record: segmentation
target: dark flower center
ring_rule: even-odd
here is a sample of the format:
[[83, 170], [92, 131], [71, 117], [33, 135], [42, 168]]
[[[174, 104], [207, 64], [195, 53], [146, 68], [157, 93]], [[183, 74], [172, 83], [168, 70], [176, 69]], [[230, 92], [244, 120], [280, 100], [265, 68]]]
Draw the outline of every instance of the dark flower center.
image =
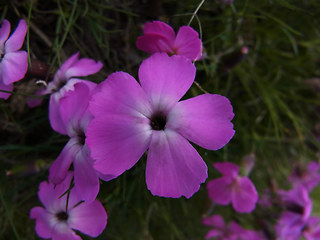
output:
[[150, 125], [153, 130], [158, 130], [156, 131], [164, 130], [167, 122], [167, 117], [161, 112], [154, 114], [150, 119]]
[[69, 217], [67, 213], [63, 211], [62, 211], [58, 213], [57, 212], [56, 216], [59, 221], [67, 221], [68, 217]]
[[286, 208], [287, 210], [295, 213], [300, 214], [302, 215], [304, 211], [304, 208], [301, 206], [295, 203], [291, 202], [286, 202]]
[[79, 132], [78, 134], [79, 144], [84, 145], [85, 145], [85, 139], [86, 137], [84, 132]]

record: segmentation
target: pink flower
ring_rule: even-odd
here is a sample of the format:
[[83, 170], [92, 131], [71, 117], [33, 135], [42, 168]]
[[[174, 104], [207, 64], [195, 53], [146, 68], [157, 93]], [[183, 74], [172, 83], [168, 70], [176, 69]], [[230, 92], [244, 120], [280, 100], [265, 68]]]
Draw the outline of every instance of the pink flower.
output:
[[40, 184], [38, 195], [39, 198], [44, 207], [33, 207], [30, 212], [30, 217], [36, 220], [36, 226], [35, 228], [38, 235], [42, 238], [51, 238], [54, 240], [80, 240], [81, 238], [72, 229], [77, 230], [92, 237], [97, 237], [105, 229], [107, 222], [107, 214], [102, 204], [96, 200], [90, 203], [84, 202], [78, 198], [73, 189], [72, 188], [68, 197], [68, 194], [62, 195], [69, 189], [72, 178], [72, 174], [70, 171], [66, 176], [65, 180], [58, 185], [54, 185], [45, 181]]
[[233, 207], [237, 212], [243, 213], [247, 213], [253, 211], [258, 200], [258, 195], [254, 185], [251, 181], [247, 176], [239, 177], [239, 167], [232, 163], [226, 162], [221, 163], [215, 163], [214, 166], [223, 176], [217, 179], [212, 180], [208, 182], [207, 186], [209, 197], [219, 204], [223, 205], [227, 205], [231, 202]]
[[153, 21], [145, 24], [143, 29], [144, 35], [137, 38], [136, 44], [137, 48], [141, 50], [152, 54], [159, 52], [165, 52], [171, 55], [175, 54], [182, 55], [186, 57], [192, 61], [199, 60], [202, 54], [202, 43], [199, 38], [198, 34], [195, 30], [188, 26], [182, 26], [179, 30], [176, 37], [174, 30], [167, 24], [163, 22], [159, 21]]
[[[73, 164], [74, 172], [74, 183], [75, 181], [74, 189], [81, 199], [90, 202], [95, 199], [99, 191], [99, 176], [105, 180], [110, 180], [110, 176], [104, 176], [96, 172], [93, 168], [93, 160], [90, 156], [90, 152], [85, 143], [85, 133], [87, 126], [92, 119], [92, 115], [87, 110], [91, 95], [94, 90], [93, 86], [87, 84], [83, 82], [78, 82], [73, 85], [74, 90], [70, 90], [65, 93], [64, 96], [60, 98], [58, 109], [58, 113], [61, 118], [62, 125], [59, 126], [61, 133], [69, 136], [70, 139], [58, 157], [49, 169], [49, 178], [52, 183], [57, 184], [64, 180], [65, 177], [71, 164]], [[96, 85], [93, 82], [92, 85]]]
[[303, 229], [303, 236], [304, 236], [306, 240], [316, 240], [320, 239], [320, 218], [318, 217], [310, 217], [306, 225]]
[[211, 216], [204, 219], [202, 223], [207, 226], [209, 226], [213, 228], [206, 234], [205, 238], [208, 239], [231, 240], [260, 240], [264, 239], [261, 235], [261, 234], [253, 230], [248, 230], [243, 228], [233, 221], [230, 224], [226, 225], [223, 219], [220, 215], [216, 214], [216, 215]]
[[[59, 102], [61, 97], [63, 97], [66, 92], [74, 89], [74, 84], [78, 82], [83, 82], [87, 84], [90, 88], [95, 87], [94, 83], [89, 81], [77, 78], [75, 77], [82, 77], [90, 75], [95, 73], [99, 71], [103, 66], [101, 62], [97, 62], [91, 59], [87, 58], [83, 58], [79, 59], [79, 51], [63, 63], [59, 70], [56, 72], [52, 81], [48, 83], [48, 86], [44, 89], [39, 90], [35, 95], [42, 95], [51, 94], [50, 98], [49, 107], [49, 117], [52, 128], [56, 131], [60, 133], [64, 134], [64, 129], [62, 128], [63, 124], [59, 115]], [[32, 100], [27, 103], [31, 107], [38, 106], [41, 102], [41, 100]]]
[[164, 53], [156, 53], [142, 63], [139, 70], [140, 85], [132, 76], [123, 72], [118, 72], [111, 75], [102, 83], [101, 91], [93, 96], [89, 106], [89, 111], [93, 114], [94, 118], [88, 126], [86, 134], [86, 142], [91, 152], [91, 156], [95, 160], [94, 167], [100, 173], [118, 176], [135, 165], [142, 155], [149, 148], [146, 169], [146, 180], [148, 189], [155, 195], [178, 198], [183, 195], [189, 198], [196, 192], [207, 177], [207, 166], [198, 153], [191, 145], [188, 140], [210, 150], [217, 150], [227, 144], [234, 134], [233, 125], [230, 121], [233, 117], [232, 107], [228, 99], [219, 95], [205, 94], [183, 101], [178, 101], [187, 91], [193, 83], [196, 70], [194, 64], [184, 57], [175, 55], [171, 57]]
[[[27, 52], [23, 51], [18, 51], [21, 47], [24, 41], [25, 36], [27, 31], [27, 25], [25, 20], [21, 19], [16, 29], [8, 39], [10, 31], [10, 24], [8, 20], [4, 19], [1, 26], [0, 31], [0, 90], [11, 91], [13, 90], [13, 83], [18, 81], [22, 79], [25, 75], [27, 71], [28, 66], [27, 57], [28, 59]], [[12, 94], [4, 92], [0, 92], [0, 98], [6, 99]]]

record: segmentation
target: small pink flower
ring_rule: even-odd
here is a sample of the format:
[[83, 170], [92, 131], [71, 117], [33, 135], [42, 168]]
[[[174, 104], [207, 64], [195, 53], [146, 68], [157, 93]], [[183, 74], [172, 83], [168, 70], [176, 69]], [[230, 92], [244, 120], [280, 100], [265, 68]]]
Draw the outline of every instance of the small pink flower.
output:
[[[94, 87], [96, 84], [89, 85], [83, 82], [76, 82], [73, 87], [74, 89], [66, 92], [63, 97], [60, 98], [58, 112], [61, 117], [60, 133], [70, 136], [70, 139], [58, 157], [49, 169], [49, 178], [52, 183], [57, 184], [64, 180], [65, 177], [71, 164], [73, 164], [75, 181], [74, 189], [81, 199], [90, 202], [95, 199], [99, 191], [99, 177], [105, 180], [110, 180], [111, 176], [104, 176], [96, 172], [93, 168], [93, 160], [90, 156], [90, 152], [85, 143], [85, 134], [87, 126], [91, 120], [92, 116], [87, 109], [88, 107], [92, 92], [95, 91]], [[50, 119], [51, 123], [54, 120]]]
[[197, 32], [192, 28], [188, 26], [182, 26], [179, 30], [176, 37], [174, 30], [167, 24], [163, 22], [159, 21], [153, 21], [145, 24], [143, 29], [144, 35], [137, 38], [136, 44], [137, 48], [141, 50], [152, 54], [158, 52], [165, 52], [170, 55], [176, 54], [185, 56], [192, 61], [199, 60], [202, 54], [202, 43], [199, 37]]
[[36, 224], [35, 229], [40, 238], [51, 238], [54, 240], [81, 240], [81, 237], [76, 234], [72, 229], [77, 230], [92, 237], [96, 237], [102, 233], [106, 226], [107, 222], [107, 214], [102, 204], [96, 200], [90, 203], [83, 202], [78, 198], [73, 189], [72, 188], [68, 197], [68, 194], [62, 195], [69, 189], [72, 178], [72, 173], [69, 172], [64, 181], [57, 185], [52, 184], [45, 181], [40, 184], [38, 195], [39, 198], [44, 207], [35, 207], [30, 210], [30, 218], [36, 220]]
[[211, 94], [205, 94], [183, 101], [179, 101], [193, 83], [196, 71], [194, 64], [184, 57], [175, 55], [170, 57], [165, 53], [156, 53], [142, 63], [139, 70], [140, 85], [131, 75], [123, 72], [118, 72], [111, 75], [102, 83], [101, 90], [91, 98], [89, 109], [94, 118], [88, 126], [86, 134], [86, 143], [91, 151], [91, 155], [94, 160], [94, 168], [101, 173], [118, 176], [135, 165], [142, 155], [149, 148], [146, 169], [146, 180], [148, 189], [155, 195], [178, 198], [182, 196], [191, 197], [200, 187], [207, 177], [207, 166], [198, 153], [189, 142], [189, 140], [207, 149], [216, 150], [221, 148], [228, 143], [235, 133], [231, 121], [234, 115], [229, 100], [223, 96]]
[[[44, 89], [39, 90], [35, 95], [42, 95], [51, 94], [50, 98], [49, 107], [49, 117], [52, 128], [56, 131], [63, 134], [64, 133], [63, 124], [61, 121], [61, 118], [59, 114], [59, 102], [61, 97], [63, 97], [66, 92], [74, 89], [74, 84], [78, 82], [83, 82], [91, 88], [95, 87], [94, 83], [89, 81], [77, 78], [78, 77], [84, 77], [95, 73], [99, 71], [102, 67], [102, 63], [88, 58], [79, 58], [80, 53], [78, 52], [63, 63], [59, 70], [56, 72], [52, 81], [48, 83], [48, 86]], [[34, 107], [40, 104], [42, 100], [31, 100], [27, 102], [30, 107]]]
[[251, 181], [247, 176], [239, 177], [239, 167], [232, 163], [226, 162], [221, 163], [215, 163], [214, 166], [223, 176], [217, 179], [212, 180], [208, 182], [207, 186], [209, 197], [219, 204], [223, 205], [227, 205], [231, 203], [234, 209], [238, 212], [243, 213], [247, 213], [253, 211], [258, 200], [258, 195], [254, 185]]
[[[27, 59], [28, 57], [26, 51], [18, 51], [21, 47], [24, 41], [25, 36], [27, 31], [27, 25], [25, 20], [21, 19], [16, 29], [8, 39], [10, 31], [10, 24], [8, 20], [4, 19], [1, 26], [0, 31], [0, 90], [11, 91], [13, 90], [13, 83], [18, 81], [22, 79], [25, 75], [27, 71], [28, 65]], [[0, 92], [0, 98], [7, 99], [11, 95], [10, 93]]]

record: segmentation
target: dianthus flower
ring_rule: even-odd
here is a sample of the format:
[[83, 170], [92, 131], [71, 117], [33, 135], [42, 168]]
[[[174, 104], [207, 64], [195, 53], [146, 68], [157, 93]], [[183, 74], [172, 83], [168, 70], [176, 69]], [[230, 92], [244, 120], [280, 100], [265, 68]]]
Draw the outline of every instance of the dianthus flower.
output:
[[[79, 59], [79, 52], [78, 52], [65, 61], [58, 70], [55, 74], [52, 81], [48, 83], [47, 87], [38, 91], [35, 95], [43, 95], [50, 94], [49, 111], [49, 117], [52, 128], [56, 131], [63, 134], [65, 129], [61, 129], [60, 126], [63, 126], [59, 113], [59, 102], [61, 97], [63, 97], [66, 92], [74, 89], [74, 84], [78, 82], [84, 82], [91, 88], [96, 85], [89, 81], [77, 78], [78, 77], [84, 77], [95, 73], [99, 71], [102, 67], [102, 63], [88, 58], [83, 58]], [[34, 107], [41, 102], [37, 100], [32, 100], [28, 102], [30, 107]]]
[[292, 240], [299, 239], [306, 224], [310, 217], [312, 208], [312, 203], [309, 197], [308, 192], [303, 186], [299, 185], [295, 185], [294, 188], [287, 192], [285, 191], [279, 191], [279, 194], [283, 202], [284, 206], [286, 210], [281, 215], [275, 228], [279, 239]]
[[105, 229], [107, 222], [107, 214], [102, 204], [97, 200], [90, 203], [84, 202], [78, 198], [73, 189], [71, 189], [70, 194], [66, 193], [71, 184], [72, 177], [72, 173], [68, 172], [65, 180], [58, 185], [54, 185], [45, 181], [40, 184], [39, 189], [38, 196], [44, 207], [33, 207], [30, 212], [30, 217], [36, 220], [36, 224], [35, 228], [38, 235], [42, 238], [51, 238], [54, 240], [81, 240], [81, 237], [76, 234], [72, 229], [77, 230], [92, 237], [97, 237]]
[[[27, 58], [28, 58], [26, 51], [18, 51], [21, 47], [24, 41], [27, 30], [27, 25], [25, 20], [21, 19], [16, 29], [8, 39], [10, 31], [10, 24], [8, 20], [4, 19], [1, 26], [0, 31], [0, 90], [11, 91], [13, 90], [13, 83], [18, 81], [22, 79], [27, 72], [28, 64]], [[10, 93], [0, 92], [0, 98], [7, 99], [10, 95]]]
[[205, 238], [208, 239], [231, 240], [260, 240], [264, 239], [261, 235], [261, 234], [253, 230], [250, 230], [244, 229], [239, 225], [233, 221], [227, 225], [224, 221], [222, 217], [217, 214], [203, 219], [203, 223], [204, 225], [212, 227], [212, 229], [206, 234]]
[[179, 30], [176, 37], [174, 31], [171, 26], [163, 22], [159, 21], [153, 21], [145, 24], [143, 29], [144, 35], [137, 38], [136, 44], [137, 48], [141, 50], [152, 54], [159, 52], [165, 52], [170, 55], [182, 55], [186, 57], [192, 61], [199, 60], [202, 54], [202, 43], [199, 37], [197, 32], [192, 28], [188, 26], [182, 26]]
[[196, 192], [207, 177], [207, 166], [198, 153], [187, 140], [189, 140], [207, 149], [216, 150], [224, 146], [234, 136], [233, 124], [230, 122], [234, 115], [229, 100], [223, 96], [211, 94], [205, 94], [183, 101], [178, 101], [187, 91], [193, 83], [196, 70], [194, 64], [184, 57], [175, 55], [171, 57], [164, 53], [156, 53], [142, 63], [139, 70], [140, 85], [131, 75], [120, 71], [111, 75], [102, 83], [100, 92], [94, 94], [89, 105], [89, 111], [93, 114], [94, 118], [88, 126], [86, 134], [86, 142], [91, 152], [91, 156], [95, 160], [94, 168], [103, 174], [118, 176], [134, 165], [148, 148], [148, 153], [146, 169], [146, 180], [148, 189], [155, 195], [167, 197], [179, 197], [183, 195], [189, 198]]
[[[59, 184], [64, 179], [71, 164], [73, 164], [74, 172], [74, 188], [81, 199], [90, 202], [95, 199], [99, 191], [99, 177], [105, 180], [109, 180], [109, 177], [97, 173], [93, 168], [93, 160], [90, 156], [90, 152], [85, 143], [85, 133], [87, 126], [92, 118], [92, 115], [87, 111], [89, 100], [94, 89], [83, 82], [76, 82], [73, 87], [74, 89], [66, 92], [62, 98], [60, 98], [58, 112], [61, 117], [61, 124], [59, 127], [63, 134], [68, 135], [70, 139], [58, 157], [49, 169], [49, 178], [52, 183]], [[94, 82], [92, 85], [96, 85]]]
[[238, 212], [243, 213], [247, 213], [253, 211], [258, 200], [258, 195], [254, 185], [251, 181], [247, 176], [239, 176], [239, 167], [232, 163], [226, 162], [221, 163], [215, 163], [214, 166], [223, 176], [219, 178], [209, 181], [207, 185], [208, 193], [209, 197], [217, 203], [222, 205], [226, 205], [232, 203], [233, 208]]

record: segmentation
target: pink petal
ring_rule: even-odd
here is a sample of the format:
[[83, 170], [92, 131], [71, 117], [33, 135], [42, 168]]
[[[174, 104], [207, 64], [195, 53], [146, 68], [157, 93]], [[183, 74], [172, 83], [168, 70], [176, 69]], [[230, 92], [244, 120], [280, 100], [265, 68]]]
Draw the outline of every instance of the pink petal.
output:
[[221, 148], [228, 143], [233, 136], [235, 132], [233, 129], [233, 124], [230, 122], [234, 116], [231, 105], [228, 99], [220, 95], [208, 94], [204, 94], [193, 98], [179, 102], [172, 111], [169, 116], [168, 122], [170, 122], [169, 127], [177, 130], [182, 135], [191, 141], [204, 148], [211, 150], [216, 150]]
[[26, 33], [27, 33], [27, 24], [25, 20], [23, 19], [22, 18], [19, 22], [17, 27], [15, 31], [14, 31], [6, 42], [5, 45], [5, 50], [6, 54], [10, 52], [12, 52], [16, 51], [20, 49], [24, 41]]
[[90, 158], [88, 150], [87, 151], [83, 150], [82, 149], [82, 153], [78, 154], [77, 159], [73, 162], [74, 170], [74, 175], [75, 179], [74, 180], [75, 184], [74, 188], [80, 198], [88, 203], [94, 201], [97, 195], [98, 195], [99, 189], [99, 179], [97, 175], [97, 174], [93, 168], [93, 163], [91, 159]]
[[244, 213], [248, 213], [254, 210], [256, 204], [258, 200], [258, 194], [255, 188], [255, 187], [251, 181], [248, 177], [243, 177], [239, 179], [238, 180], [238, 184], [236, 188], [232, 193], [232, 204], [234, 208], [237, 212]]
[[64, 135], [67, 135], [67, 127], [62, 120], [59, 110], [60, 102], [60, 98], [55, 97], [60, 93], [56, 92], [52, 94], [51, 93], [49, 104], [49, 119], [52, 129], [57, 132]]
[[206, 235], [205, 238], [207, 239], [211, 239], [215, 237], [222, 236], [223, 236], [223, 232], [219, 230], [215, 229], [211, 229]]
[[207, 184], [208, 193], [209, 197], [215, 201], [217, 203], [223, 205], [228, 205], [231, 201], [232, 188], [233, 178], [226, 176], [227, 177], [223, 177], [209, 181]]
[[[12, 92], [13, 90], [13, 84], [11, 84], [7, 85], [2, 83], [2, 81], [0, 81], [0, 90], [9, 91]], [[2, 92], [0, 91], [0, 98], [5, 99], [5, 100], [8, 99], [11, 94], [11, 93]]]
[[8, 20], [4, 19], [3, 20], [1, 24], [0, 33], [0, 52], [4, 50], [5, 49], [2, 49], [4, 45], [4, 43], [7, 39], [9, 35], [10, 31], [10, 22]]
[[78, 61], [80, 54], [80, 52], [77, 52], [65, 61], [61, 66], [54, 76], [54, 80], [52, 81], [57, 81], [57, 79], [62, 79], [66, 80], [65, 74], [66, 76], [66, 71], [76, 62]]
[[151, 115], [151, 108], [146, 96], [142, 89], [133, 77], [126, 73], [118, 72], [111, 75], [105, 81], [109, 84], [102, 84], [101, 91], [93, 95], [92, 99], [89, 105], [89, 111], [93, 114], [94, 118], [88, 126], [86, 134], [86, 143], [90, 149], [92, 158], [95, 159], [94, 168], [102, 174], [107, 174], [117, 176], [133, 166], [147, 149], [151, 138], [151, 129], [149, 125], [149, 120], [146, 116]]
[[42, 238], [50, 238], [52, 235], [52, 227], [50, 224], [50, 218], [54, 217], [53, 216], [53, 215], [46, 211], [44, 208], [40, 207], [35, 207], [31, 209], [30, 214], [30, 218], [36, 220], [36, 224], [35, 229], [37, 234]]
[[174, 42], [175, 37], [175, 33], [171, 26], [163, 22], [159, 21], [152, 21], [154, 22], [149, 22], [145, 24], [143, 30], [145, 35], [150, 34], [157, 34], [161, 35], [165, 37], [172, 43]]
[[[59, 223], [56, 226], [56, 229], [53, 231], [52, 236], [52, 240], [82, 240], [82, 238], [75, 233], [72, 229], [67, 226], [62, 226], [64, 227], [57, 226]], [[61, 223], [60, 225], [62, 225]]]
[[173, 48], [172, 47], [172, 43], [165, 37], [161, 35], [157, 34], [149, 34], [142, 36], [138, 37], [137, 41], [136, 42], [136, 47], [139, 49], [148, 53], [155, 53], [164, 52], [169, 54], [173, 54], [174, 52]]
[[234, 176], [234, 177], [238, 176], [239, 172], [239, 168], [236, 164], [228, 162], [216, 162], [218, 163], [214, 163], [213, 165], [221, 174], [230, 176]]
[[103, 65], [100, 61], [96, 62], [95, 60], [87, 58], [82, 58], [72, 64], [69, 69], [66, 70], [65, 75], [66, 79], [68, 79], [72, 77], [81, 77], [90, 75], [95, 73], [99, 71], [103, 66]]
[[210, 226], [221, 229], [224, 229], [225, 228], [225, 224], [223, 218], [222, 219], [221, 215], [215, 214], [215, 215], [205, 218], [202, 223], [205, 225]]
[[91, 203], [84, 202], [72, 209], [69, 214], [70, 220], [69, 224], [71, 228], [78, 230], [83, 233], [88, 235], [92, 237], [96, 237], [102, 233], [105, 228], [107, 224], [107, 214], [102, 204], [96, 200]]
[[175, 51], [178, 55], [182, 55], [186, 57], [192, 61], [197, 60], [199, 60], [202, 54], [202, 44], [201, 40], [200, 40], [197, 32], [192, 28], [188, 26], [182, 26], [179, 30], [177, 34], [177, 36], [174, 43], [174, 47]]
[[56, 160], [54, 161], [49, 170], [49, 178], [52, 183], [57, 184], [64, 180], [67, 174], [71, 164], [75, 159], [76, 156], [80, 150], [81, 146], [79, 144], [77, 139], [71, 138], [62, 151]]
[[190, 198], [193, 194], [199, 190], [201, 183], [205, 182], [207, 175], [207, 166], [198, 153], [187, 140], [175, 132], [170, 130], [164, 131], [153, 131], [152, 137], [149, 149], [146, 170], [146, 178], [147, 186], [153, 195], [177, 198], [183, 196]]
[[28, 64], [27, 59], [27, 53], [24, 51], [20, 51], [16, 52], [10, 52], [5, 54], [0, 64], [2, 75], [2, 80], [4, 84], [8, 85], [14, 82], [18, 81], [24, 77], [27, 71]]
[[196, 71], [194, 64], [190, 61], [184, 57], [180, 56], [174, 56], [170, 57], [165, 53], [156, 53], [147, 59], [143, 61], [140, 67], [139, 72], [139, 79], [142, 87], [150, 99], [152, 104], [158, 107], [165, 106], [168, 111], [173, 105], [177, 103], [180, 98], [184, 95], [191, 86], [194, 80], [195, 75]]

